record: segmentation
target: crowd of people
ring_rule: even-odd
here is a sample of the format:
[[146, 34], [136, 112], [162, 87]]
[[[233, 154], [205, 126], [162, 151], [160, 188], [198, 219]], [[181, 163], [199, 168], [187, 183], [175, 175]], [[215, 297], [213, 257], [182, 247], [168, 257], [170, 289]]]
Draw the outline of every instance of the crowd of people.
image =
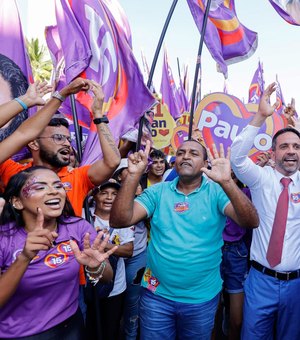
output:
[[[298, 298], [300, 291], [300, 217], [298, 205], [300, 201], [300, 135], [296, 119], [290, 114], [289, 126], [275, 133], [270, 154], [261, 154], [256, 165], [247, 155], [261, 126], [274, 111], [277, 104], [270, 105], [270, 97], [275, 90], [275, 84], [271, 84], [262, 95], [258, 111], [248, 125], [234, 140], [231, 149], [225, 150], [221, 144], [218, 151], [215, 145], [207, 149], [199, 136], [183, 142], [169, 162], [164, 153], [151, 147], [149, 140], [143, 149], [136, 152], [126, 140], [120, 147], [116, 145], [103, 111], [103, 93], [100, 85], [90, 80], [77, 78], [45, 102], [42, 96], [53, 90], [45, 83], [31, 83], [25, 93], [0, 105], [0, 126], [4, 125], [29, 107], [42, 106], [36, 113], [27, 119], [0, 143], [0, 173], [2, 192], [0, 223], [0, 339], [48, 340], [53, 339], [77, 340], [86, 339], [116, 340], [189, 339], [220, 339], [219, 323], [223, 324], [222, 334], [229, 339], [300, 339], [300, 327], [297, 321], [300, 314]], [[57, 111], [66, 97], [81, 91], [91, 91], [93, 98], [91, 110], [97, 131], [102, 159], [85, 166], [78, 166], [67, 119]], [[32, 159], [24, 164], [10, 158], [25, 145], [30, 152]], [[286, 111], [294, 111], [290, 105]]]

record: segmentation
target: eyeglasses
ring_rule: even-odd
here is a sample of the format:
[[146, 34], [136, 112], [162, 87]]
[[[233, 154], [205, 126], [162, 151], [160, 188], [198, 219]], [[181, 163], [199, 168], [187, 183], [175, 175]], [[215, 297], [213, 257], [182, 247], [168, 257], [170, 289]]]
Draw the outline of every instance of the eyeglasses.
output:
[[54, 134], [54, 135], [47, 137], [37, 137], [37, 139], [43, 139], [50, 138], [58, 145], [64, 144], [63, 143], [67, 140], [71, 145], [72, 140], [70, 136], [68, 136], [61, 134]]

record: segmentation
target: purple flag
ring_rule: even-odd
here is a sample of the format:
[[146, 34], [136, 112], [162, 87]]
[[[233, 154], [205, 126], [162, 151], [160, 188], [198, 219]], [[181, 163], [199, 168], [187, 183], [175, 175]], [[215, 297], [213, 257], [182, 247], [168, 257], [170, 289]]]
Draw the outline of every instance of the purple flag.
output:
[[276, 84], [277, 82], [276, 91], [276, 102], [278, 102], [279, 103], [276, 109], [277, 114], [282, 114], [286, 105], [284, 99], [280, 84], [278, 80], [277, 74], [276, 76]]
[[280, 16], [286, 21], [291, 24], [300, 26], [300, 1], [298, 0], [269, 0], [271, 4]]
[[[58, 81], [63, 77], [64, 67], [64, 57], [62, 51], [57, 25], [53, 26], [47, 26], [45, 29], [45, 35], [46, 41], [50, 54], [53, 66], [53, 69], [51, 78], [51, 82], [56, 85], [55, 88], [56, 88]], [[64, 83], [65, 85], [65, 81], [64, 79]]]
[[[234, 0], [212, 0], [204, 39], [206, 46], [217, 63], [219, 69], [227, 79], [227, 65], [247, 59], [254, 53], [257, 47], [257, 33], [250, 30], [240, 23], [237, 17], [234, 4]], [[195, 22], [201, 34], [205, 9], [207, 0], [187, 0], [189, 6]]]
[[[26, 48], [20, 20], [17, 6], [15, 0], [0, 0], [0, 104], [11, 100], [24, 94], [28, 88], [28, 84], [33, 82], [33, 78], [29, 59]], [[17, 128], [28, 116], [27, 110], [24, 110], [13, 119], [0, 129], [0, 141], [12, 134]], [[27, 150], [23, 149], [14, 158], [17, 160], [27, 157], [29, 155]], [[33, 113], [37, 110], [34, 108], [29, 110], [31, 115]]]
[[188, 98], [187, 97], [181, 77], [179, 79], [179, 85], [178, 92], [180, 103], [180, 111], [181, 113], [185, 112], [189, 112], [190, 111]]
[[[136, 124], [141, 116], [154, 104], [155, 100], [143, 82], [142, 76], [124, 33], [120, 34], [113, 15], [103, 1], [93, 0], [74, 1], [56, 0], [56, 8], [57, 24], [65, 61], [65, 71], [67, 83], [79, 76], [94, 80], [102, 85], [105, 97], [104, 104], [104, 110], [110, 120], [110, 127], [116, 141]], [[91, 163], [99, 158], [99, 148], [96, 140], [97, 136], [95, 127], [92, 123], [83, 157], [83, 164]], [[90, 111], [89, 111], [92, 98], [89, 94], [80, 94], [76, 98], [78, 115], [80, 120], [86, 122], [91, 122]]]
[[125, 13], [118, 0], [102, 0], [111, 13], [114, 19], [114, 22], [119, 34], [123, 36], [124, 37], [131, 48], [132, 50], [132, 42], [131, 31], [129, 23]]
[[162, 73], [161, 87], [160, 89], [162, 96], [162, 100], [163, 104], [166, 104], [171, 115], [175, 120], [179, 118], [181, 115], [179, 94], [172, 74], [172, 71], [169, 65], [168, 60], [167, 53], [165, 49], [163, 66]]
[[255, 71], [251, 84], [249, 88], [249, 97], [248, 102], [251, 103], [255, 104], [259, 104], [260, 99], [264, 91], [264, 87], [263, 70], [263, 64], [259, 61], [257, 70]]

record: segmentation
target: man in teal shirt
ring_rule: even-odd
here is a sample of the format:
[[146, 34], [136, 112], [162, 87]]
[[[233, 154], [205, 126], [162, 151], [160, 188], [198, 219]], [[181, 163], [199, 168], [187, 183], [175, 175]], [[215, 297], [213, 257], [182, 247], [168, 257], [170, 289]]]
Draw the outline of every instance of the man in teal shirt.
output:
[[198, 141], [191, 140], [184, 143], [177, 149], [175, 167], [179, 177], [170, 182], [160, 183], [145, 190], [139, 197], [134, 200], [135, 189], [142, 174], [146, 168], [149, 145], [147, 145], [146, 150], [130, 155], [128, 159], [128, 174], [118, 194], [111, 212], [111, 226], [122, 227], [134, 224], [147, 217], [151, 217], [151, 238], [148, 249], [147, 265], [142, 282], [144, 288], [140, 303], [141, 335], [142, 340], [163, 338], [180, 339], [210, 339], [222, 283], [220, 276], [221, 248], [223, 244], [222, 236], [226, 215], [242, 226], [254, 228], [258, 225], [258, 216], [252, 204], [231, 179], [229, 159], [224, 157], [223, 146], [220, 150], [220, 156], [214, 147], [214, 158], [208, 150], [212, 169], [207, 170], [207, 151]]

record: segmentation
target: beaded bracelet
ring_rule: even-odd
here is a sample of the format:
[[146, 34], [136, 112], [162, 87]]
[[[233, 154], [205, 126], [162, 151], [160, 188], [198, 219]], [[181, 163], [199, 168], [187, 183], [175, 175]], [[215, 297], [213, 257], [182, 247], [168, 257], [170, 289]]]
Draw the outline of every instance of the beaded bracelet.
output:
[[88, 278], [94, 286], [96, 285], [103, 276], [104, 271], [106, 266], [106, 261], [103, 261], [96, 271], [92, 271], [88, 270], [87, 266], [85, 266], [85, 270]]
[[14, 98], [14, 100], [18, 102], [22, 107], [25, 111], [26, 109], [27, 111], [28, 107], [22, 100], [18, 98]]

